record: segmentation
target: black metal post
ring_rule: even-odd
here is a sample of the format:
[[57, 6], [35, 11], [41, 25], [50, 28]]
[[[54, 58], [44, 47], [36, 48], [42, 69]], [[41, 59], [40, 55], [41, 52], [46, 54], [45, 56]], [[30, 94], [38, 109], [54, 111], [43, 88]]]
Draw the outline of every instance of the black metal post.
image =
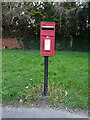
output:
[[46, 96], [47, 95], [48, 87], [48, 56], [44, 56], [44, 95]]

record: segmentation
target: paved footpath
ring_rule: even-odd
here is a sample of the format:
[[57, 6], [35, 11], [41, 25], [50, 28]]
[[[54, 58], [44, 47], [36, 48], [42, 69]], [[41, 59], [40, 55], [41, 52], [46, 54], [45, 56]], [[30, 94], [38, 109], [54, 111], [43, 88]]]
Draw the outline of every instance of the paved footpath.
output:
[[2, 117], [5, 118], [88, 118], [88, 115], [84, 113], [80, 112], [68, 112], [67, 110], [57, 109], [47, 108], [49, 107], [43, 108], [34, 108], [36, 107], [30, 108], [21, 107], [17, 108], [18, 107], [5, 106], [7, 107], [3, 107], [2, 110]]

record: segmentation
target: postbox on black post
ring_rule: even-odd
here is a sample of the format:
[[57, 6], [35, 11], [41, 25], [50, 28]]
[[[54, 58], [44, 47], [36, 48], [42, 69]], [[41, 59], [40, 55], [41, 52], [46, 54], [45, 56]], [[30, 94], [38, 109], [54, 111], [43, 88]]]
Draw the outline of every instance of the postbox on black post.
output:
[[55, 22], [41, 22], [40, 27], [40, 55], [43, 56], [44, 56], [44, 94], [46, 97], [48, 86], [48, 56], [54, 56], [54, 50], [55, 36]]
[[40, 29], [40, 52], [41, 56], [54, 56], [54, 48], [55, 34], [55, 22], [41, 22]]

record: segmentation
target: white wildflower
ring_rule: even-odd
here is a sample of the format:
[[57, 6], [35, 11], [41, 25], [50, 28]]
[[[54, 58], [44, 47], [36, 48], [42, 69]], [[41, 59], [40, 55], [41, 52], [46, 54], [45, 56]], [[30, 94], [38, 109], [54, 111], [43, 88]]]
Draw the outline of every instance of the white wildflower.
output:
[[65, 96], [69, 95], [68, 94], [65, 90]]
[[30, 87], [28, 86], [24, 87], [27, 89]]

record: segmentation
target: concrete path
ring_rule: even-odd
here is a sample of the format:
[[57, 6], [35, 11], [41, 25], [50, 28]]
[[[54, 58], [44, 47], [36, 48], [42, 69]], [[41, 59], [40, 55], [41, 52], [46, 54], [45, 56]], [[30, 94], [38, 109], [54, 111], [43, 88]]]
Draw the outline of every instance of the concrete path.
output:
[[10, 107], [6, 106], [8, 107], [3, 107], [2, 110], [2, 117], [5, 118], [88, 118], [88, 115], [84, 113], [78, 112], [80, 113], [73, 112], [69, 112], [66, 110], [57, 109], [45, 108], [34, 108], [36, 107], [30, 108], [20, 107], [18, 108], [14, 107]]
[[2, 108], [0, 104], [0, 120], [2, 119]]

